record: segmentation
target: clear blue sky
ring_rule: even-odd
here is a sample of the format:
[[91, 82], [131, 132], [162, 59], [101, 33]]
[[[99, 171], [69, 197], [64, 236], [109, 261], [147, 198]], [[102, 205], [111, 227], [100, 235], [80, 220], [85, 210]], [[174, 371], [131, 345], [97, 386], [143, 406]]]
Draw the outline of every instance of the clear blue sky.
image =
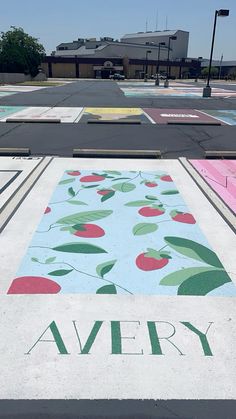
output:
[[146, 19], [148, 23], [148, 30], [155, 30], [158, 10], [158, 30], [166, 29], [166, 16], [168, 16], [168, 29], [182, 29], [190, 32], [189, 57], [209, 57], [214, 11], [221, 8], [230, 9], [230, 16], [226, 18], [218, 18], [217, 30], [215, 43], [214, 58], [219, 59], [223, 52], [225, 60], [236, 60], [236, 0], [157, 0], [45, 0], [8, 0], [1, 1], [0, 24], [0, 31], [7, 31], [11, 25], [20, 26], [28, 33], [40, 39], [48, 54], [60, 43], [75, 40], [79, 37], [91, 37], [110, 36], [119, 39], [123, 34], [146, 30]]

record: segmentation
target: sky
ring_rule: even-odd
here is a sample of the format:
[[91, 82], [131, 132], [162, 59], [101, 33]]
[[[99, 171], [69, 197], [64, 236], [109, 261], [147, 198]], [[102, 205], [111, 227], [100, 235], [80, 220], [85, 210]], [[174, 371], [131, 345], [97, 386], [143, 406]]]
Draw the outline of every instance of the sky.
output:
[[9, 0], [1, 2], [0, 25], [0, 31], [6, 32], [12, 26], [21, 27], [29, 34], [39, 39], [49, 56], [60, 42], [70, 42], [79, 38], [87, 38], [108, 36], [119, 40], [124, 34], [142, 31], [146, 31], [146, 24], [148, 30], [179, 29], [190, 32], [188, 56], [209, 58], [215, 9], [230, 9], [230, 17], [218, 18], [214, 52], [214, 58], [219, 60], [223, 53], [223, 60], [236, 60], [236, 0], [161, 0], [72, 0], [40, 0], [36, 2], [29, 0]]

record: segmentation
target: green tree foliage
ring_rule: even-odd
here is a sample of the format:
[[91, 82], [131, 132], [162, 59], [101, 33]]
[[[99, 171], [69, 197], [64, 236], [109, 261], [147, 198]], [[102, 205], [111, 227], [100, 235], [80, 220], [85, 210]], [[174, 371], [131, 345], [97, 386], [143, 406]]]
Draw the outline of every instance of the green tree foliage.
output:
[[[219, 71], [217, 67], [211, 67], [211, 77], [215, 77], [218, 76]], [[206, 76], [206, 77], [208, 76], [209, 68], [210, 67], [206, 67], [202, 69], [201, 74], [202, 76]]]
[[0, 72], [21, 73], [29, 74], [33, 77], [37, 75], [38, 71], [38, 68], [41, 63], [43, 55], [45, 55], [45, 51], [43, 45], [40, 44], [37, 39], [30, 36], [21, 28], [13, 27], [8, 31], [6, 32], [1, 32], [0, 43]]

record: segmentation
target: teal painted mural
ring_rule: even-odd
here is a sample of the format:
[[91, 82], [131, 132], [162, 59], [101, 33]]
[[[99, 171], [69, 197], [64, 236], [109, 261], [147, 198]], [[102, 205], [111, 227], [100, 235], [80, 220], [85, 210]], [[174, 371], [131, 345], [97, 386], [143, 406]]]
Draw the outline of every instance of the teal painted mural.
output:
[[8, 294], [46, 294], [65, 293], [116, 294], [131, 295], [136, 294], [153, 295], [236, 296], [236, 288], [221, 263], [197, 225], [195, 217], [188, 209], [172, 179], [167, 173], [161, 172], [109, 171], [105, 170], [83, 171], [73, 169], [66, 171], [56, 188], [19, 269], [8, 290]]
[[25, 109], [27, 108], [23, 106], [0, 106], [0, 120], [5, 118], [18, 112]]
[[8, 96], [18, 93], [16, 92], [10, 92], [4, 91], [0, 91], [0, 97]]
[[204, 110], [205, 113], [216, 118], [217, 119], [226, 123], [227, 124], [232, 125], [236, 125], [236, 110]]

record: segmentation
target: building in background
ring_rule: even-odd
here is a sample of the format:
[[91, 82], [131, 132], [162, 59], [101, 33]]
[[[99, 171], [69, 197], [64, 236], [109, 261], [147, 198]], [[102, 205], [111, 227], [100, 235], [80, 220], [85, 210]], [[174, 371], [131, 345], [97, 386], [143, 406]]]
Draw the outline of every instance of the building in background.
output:
[[92, 38], [89, 39], [79, 38], [75, 41], [58, 45], [55, 51], [49, 57], [45, 57], [42, 66], [48, 77], [95, 78], [109, 78], [112, 74], [117, 73], [124, 74], [126, 78], [135, 78], [142, 79], [147, 72], [149, 77], [156, 75], [157, 72], [163, 74], [169, 73], [170, 77], [182, 78], [189, 75], [196, 76], [199, 72], [200, 63], [196, 60], [192, 59], [187, 59], [189, 33], [181, 30], [174, 31], [161, 31], [149, 32], [126, 35], [119, 41], [109, 37], [104, 37], [99, 40]]
[[178, 59], [187, 58], [188, 54], [189, 32], [180, 30], [166, 30], [164, 31], [155, 31], [141, 32], [130, 34], [125, 35], [121, 38], [121, 42], [124, 42], [132, 44], [138, 43], [139, 44], [144, 44], [153, 43], [157, 45], [160, 43], [165, 43], [168, 48], [169, 38], [176, 37], [176, 40], [170, 43], [170, 55], [172, 60]]
[[[222, 55], [222, 60], [213, 60], [212, 63], [212, 67], [213, 67], [217, 68], [218, 72], [218, 74], [214, 77], [216, 78], [223, 79], [223, 78], [227, 79], [231, 79], [235, 80], [236, 78], [236, 60], [232, 61], [223, 61], [223, 57]], [[201, 62], [201, 69], [207, 68], [209, 65], [209, 59], [202, 59]]]

